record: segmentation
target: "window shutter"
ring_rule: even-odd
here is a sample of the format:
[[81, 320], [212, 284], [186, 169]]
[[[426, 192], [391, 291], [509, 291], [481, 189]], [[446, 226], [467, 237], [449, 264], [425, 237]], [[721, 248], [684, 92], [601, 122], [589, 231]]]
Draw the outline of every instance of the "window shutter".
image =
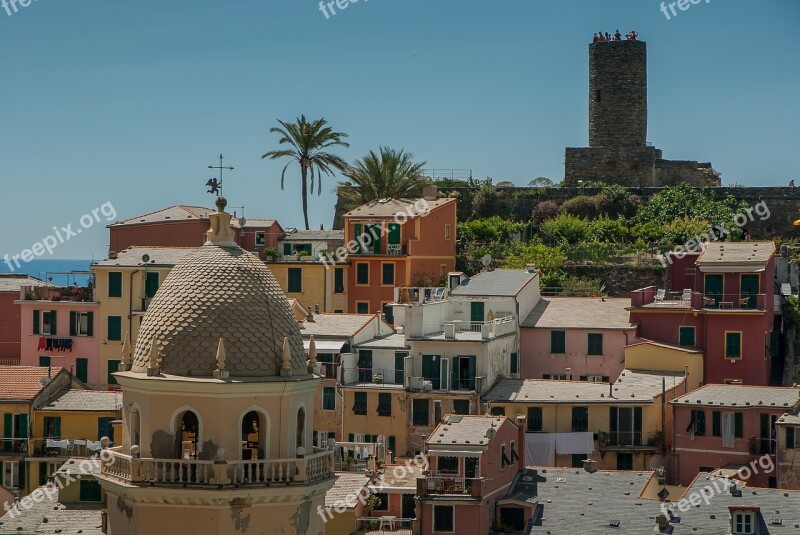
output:
[[292, 253], [292, 247], [290, 243], [284, 243], [283, 246], [283, 254], [286, 256], [290, 256]]
[[348, 436], [348, 442], [355, 442], [354, 437], [354, 433], [349, 433]]
[[33, 310], [33, 334], [40, 334], [40, 311], [38, 310]]
[[718, 411], [712, 411], [712, 436], [717, 437], [721, 437], [721, 413]]
[[634, 407], [633, 413], [634, 427], [634, 433], [642, 433], [642, 407]]
[[22, 460], [17, 464], [19, 473], [18, 475], [19, 481], [19, 488], [24, 489], [26, 485], [25, 478], [26, 473], [25, 470], [26, 461]]
[[357, 254], [361, 252], [362, 231], [362, 224], [354, 224], [354, 237], [355, 243], [354, 252]]
[[11, 439], [13, 432], [13, 413], [4, 413], [4, 433], [3, 435], [5, 439]]
[[93, 335], [93, 312], [88, 312], [87, 315], [87, 336], [92, 337]]
[[20, 423], [20, 435], [15, 438], [20, 438], [27, 439], [29, 435], [28, 430], [28, 414], [24, 413], [20, 413], [19, 417]]
[[618, 428], [618, 407], [610, 407], [610, 427], [609, 429], [611, 433], [615, 433]]
[[54, 420], [54, 425], [55, 435], [57, 435], [53, 438], [60, 439], [61, 437], [61, 417], [55, 417]]
[[77, 317], [78, 313], [74, 311], [70, 311], [70, 336], [77, 336]]
[[397, 223], [390, 223], [388, 226], [389, 231], [388, 234], [388, 244], [400, 244], [400, 225]]
[[795, 449], [795, 429], [792, 427], [786, 427], [786, 438], [785, 449]]
[[55, 336], [57, 333], [57, 312], [55, 311], [51, 311], [50, 314], [50, 329], [51, 335]]
[[734, 417], [735, 425], [735, 438], [743, 438], [743, 413], [739, 412], [736, 412]]

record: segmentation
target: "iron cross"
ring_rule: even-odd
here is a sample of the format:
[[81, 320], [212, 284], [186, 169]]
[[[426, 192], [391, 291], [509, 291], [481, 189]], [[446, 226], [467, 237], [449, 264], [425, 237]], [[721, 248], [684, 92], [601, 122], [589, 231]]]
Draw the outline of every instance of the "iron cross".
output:
[[218, 166], [209, 165], [208, 168], [211, 169], [219, 169], [219, 180], [215, 178], [210, 179], [206, 184], [210, 189], [206, 192], [221, 196], [222, 196], [223, 180], [223, 174], [224, 170], [234, 170], [234, 166], [224, 166], [223, 163], [224, 158], [221, 153], [219, 157], [220, 162]]

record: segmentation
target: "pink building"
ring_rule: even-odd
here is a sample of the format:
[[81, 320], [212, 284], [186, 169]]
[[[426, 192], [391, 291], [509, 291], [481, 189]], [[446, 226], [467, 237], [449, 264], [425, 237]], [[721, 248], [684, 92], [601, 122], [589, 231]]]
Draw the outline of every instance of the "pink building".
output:
[[776, 303], [774, 287], [775, 267], [775, 248], [772, 242], [709, 243], [703, 253], [676, 260], [670, 267], [670, 287], [663, 289], [650, 287], [634, 291], [631, 296], [631, 322], [637, 324], [639, 337], [663, 343], [699, 349], [705, 354], [704, 375], [705, 383], [720, 383], [760, 385], [779, 384], [782, 373], [782, 360], [780, 356], [780, 333], [775, 320]]
[[[751, 487], [777, 487], [776, 472], [764, 469], [764, 465], [774, 467], [777, 442], [776, 422], [784, 413], [791, 412], [800, 406], [800, 388], [794, 387], [789, 388], [709, 384], [673, 400], [674, 413], [673, 440], [674, 461], [673, 465], [675, 482], [684, 485], [690, 485], [699, 472], [710, 472], [716, 469], [727, 469], [745, 479]], [[765, 456], [770, 457], [761, 464], [758, 460]], [[749, 477], [745, 477], [746, 472], [754, 472]]]
[[423, 535], [438, 533], [456, 533], [460, 535], [484, 535], [501, 527], [522, 531], [532, 518], [533, 506], [514, 484], [522, 479], [519, 474], [525, 472], [525, 432], [524, 417], [515, 423], [504, 416], [482, 416], [450, 415], [445, 417], [426, 441], [426, 447], [430, 468], [430, 474], [417, 480], [417, 500], [416, 533]]
[[520, 326], [521, 378], [595, 381], [600, 382], [614, 382], [624, 368], [624, 346], [639, 342], [634, 327], [629, 320], [628, 300], [611, 298], [548, 297], [540, 300]]
[[69, 371], [86, 384], [93, 388], [107, 381], [100, 377], [99, 354], [99, 340], [95, 333], [98, 303], [94, 301], [91, 289], [74, 287], [22, 287], [16, 303], [19, 307], [20, 327], [21, 365], [26, 366], [62, 367]]
[[24, 274], [0, 274], [0, 365], [18, 365], [20, 361], [21, 346], [20, 339], [21, 320], [19, 307], [15, 302], [20, 299], [20, 289], [24, 286], [32, 287], [39, 286], [46, 286], [47, 283]]

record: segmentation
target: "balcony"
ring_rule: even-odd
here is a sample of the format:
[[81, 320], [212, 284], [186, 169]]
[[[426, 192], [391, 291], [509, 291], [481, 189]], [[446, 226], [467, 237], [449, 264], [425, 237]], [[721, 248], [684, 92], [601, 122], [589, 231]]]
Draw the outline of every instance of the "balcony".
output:
[[648, 450], [655, 450], [661, 448], [661, 440], [656, 435], [651, 433], [646, 435], [641, 432], [635, 431], [616, 431], [612, 432], [599, 432], [599, 445], [601, 451], [629, 449]]
[[452, 384], [435, 377], [418, 377], [414, 376], [409, 378], [408, 389], [423, 392], [459, 392], [472, 393], [481, 392], [486, 378], [481, 376], [472, 378], [467, 377], [453, 379]]
[[28, 449], [28, 440], [21, 438], [2, 438], [0, 441], [0, 454], [5, 455], [23, 455], [27, 453]]
[[360, 367], [361, 368], [343, 368], [342, 380], [342, 384], [347, 385], [365, 385], [389, 388], [395, 387], [402, 388], [403, 384], [403, 370], [388, 369]]
[[774, 439], [755, 437], [750, 437], [749, 442], [749, 453], [752, 455], [775, 455], [777, 446], [777, 441]]
[[19, 366], [21, 362], [21, 358], [16, 358], [0, 359], [0, 366]]
[[412, 525], [413, 519], [407, 518], [399, 518], [392, 516], [382, 516], [378, 517], [361, 517], [356, 519], [356, 535], [374, 535], [390, 533], [400, 535], [412, 535]]
[[409, 337], [436, 340], [473, 341], [481, 341], [494, 339], [503, 336], [516, 333], [517, 329], [516, 315], [510, 315], [487, 322], [471, 322], [456, 320], [441, 322], [423, 322], [423, 331], [421, 336], [409, 334]]
[[666, 291], [652, 286], [631, 292], [631, 308], [661, 309], [682, 309], [732, 311], [755, 310], [762, 311], [767, 310], [767, 294], [725, 294], [703, 293], [689, 290], [677, 291]]
[[60, 439], [35, 438], [30, 440], [30, 445], [31, 457], [50, 458], [91, 457], [100, 452], [100, 441], [97, 441], [84, 438]]
[[394, 301], [397, 303], [418, 303], [420, 304], [439, 301], [443, 301], [447, 296], [447, 289], [444, 287], [396, 287], [394, 290]]
[[224, 487], [259, 486], [282, 486], [307, 484], [327, 479], [334, 476], [333, 452], [319, 452], [304, 458], [265, 460], [238, 460], [219, 463], [214, 461], [175, 459], [134, 458], [114, 449], [109, 450], [113, 460], [102, 464], [102, 475], [109, 479], [116, 479], [128, 484], [139, 485], [164, 485], [169, 486], [188, 485]]
[[20, 300], [25, 301], [50, 301], [57, 302], [61, 301], [68, 302], [94, 302], [93, 294], [94, 288], [73, 286], [61, 287], [37, 286], [21, 286], [20, 291]]

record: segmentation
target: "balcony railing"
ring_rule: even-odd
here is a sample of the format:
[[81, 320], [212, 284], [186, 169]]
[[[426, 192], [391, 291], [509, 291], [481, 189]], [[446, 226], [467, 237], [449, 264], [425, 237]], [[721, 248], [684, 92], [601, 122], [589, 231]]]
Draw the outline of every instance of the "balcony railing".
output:
[[174, 459], [133, 458], [116, 450], [109, 450], [113, 458], [113, 462], [102, 463], [102, 474], [131, 484], [144, 485], [176, 485], [253, 486], [304, 484], [333, 477], [334, 472], [333, 452], [320, 452], [303, 458], [266, 460], [237, 460], [225, 462], [198, 460]]
[[[411, 534], [413, 519], [407, 518], [400, 518], [388, 516], [361, 517], [356, 519], [356, 533], [360, 535], [392, 533], [405, 534]], [[377, 512], [372, 513], [377, 515]]]
[[766, 310], [766, 294], [721, 294], [707, 293], [702, 295], [698, 294], [700, 300], [699, 307], [696, 298], [693, 302], [695, 308], [729, 310]]
[[428, 494], [437, 495], [471, 495], [473, 486], [474, 479], [469, 479], [462, 477], [433, 476], [427, 478], [427, 490]]
[[343, 368], [342, 384], [348, 384], [369, 383], [379, 385], [383, 384], [390, 385], [403, 385], [403, 370], [359, 367], [361, 368]]
[[73, 286], [62, 287], [44, 286], [21, 286], [20, 291], [20, 299], [26, 301], [54, 301], [77, 302], [94, 302], [93, 288]]
[[687, 290], [681, 291], [666, 291], [652, 286], [631, 292], [631, 307], [661, 308], [678, 308], [716, 310], [767, 310], [767, 294], [730, 294], [709, 292], [705, 293]]
[[422, 338], [432, 338], [441, 337], [447, 340], [487, 340], [517, 332], [516, 315], [510, 315], [487, 322], [470, 322], [457, 320], [442, 322], [423, 321], [423, 327]]
[[28, 439], [20, 438], [2, 438], [0, 441], [0, 454], [23, 454], [28, 452]]
[[10, 358], [6, 359], [0, 359], [0, 366], [19, 366], [21, 362], [21, 358]]
[[480, 376], [473, 378], [460, 378], [449, 381], [444, 381], [440, 378], [420, 377], [409, 377], [409, 383], [408, 387], [410, 390], [427, 391], [476, 392], [480, 392], [484, 382], [484, 377]]
[[58, 458], [79, 457], [91, 457], [99, 453], [100, 449], [100, 441], [85, 438], [53, 439], [46, 439], [36, 438], [30, 440], [30, 448], [31, 456], [40, 457], [54, 457]]
[[773, 455], [776, 453], [777, 443], [775, 439], [755, 437], [750, 437], [749, 442], [749, 452], [753, 455], [764, 455], [769, 454]]

